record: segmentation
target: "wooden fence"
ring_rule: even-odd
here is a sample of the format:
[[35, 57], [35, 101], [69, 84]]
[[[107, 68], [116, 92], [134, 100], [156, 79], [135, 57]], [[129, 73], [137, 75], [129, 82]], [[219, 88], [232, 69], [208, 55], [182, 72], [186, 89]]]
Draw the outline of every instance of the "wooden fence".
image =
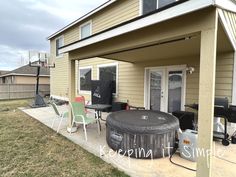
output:
[[[0, 100], [5, 100], [18, 99], [33, 98], [35, 95], [35, 89], [36, 85], [34, 84], [0, 84]], [[50, 85], [40, 85], [39, 88], [39, 92], [41, 96], [46, 96], [44, 95], [50, 94]]]

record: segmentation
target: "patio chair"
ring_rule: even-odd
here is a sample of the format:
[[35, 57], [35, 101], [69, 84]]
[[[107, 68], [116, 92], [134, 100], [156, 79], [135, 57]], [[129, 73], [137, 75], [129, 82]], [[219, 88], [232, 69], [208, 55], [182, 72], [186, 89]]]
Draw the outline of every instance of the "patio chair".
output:
[[[89, 101], [86, 102], [85, 97], [81, 95], [79, 97], [78, 95], [75, 99], [75, 102], [83, 103], [84, 105], [88, 105], [89, 103]], [[90, 113], [92, 112], [88, 111], [85, 107], [85, 111], [86, 113]]]
[[87, 134], [86, 125], [97, 122], [98, 128], [98, 132], [100, 135], [100, 129], [99, 125], [100, 125], [98, 121], [100, 120], [98, 119], [92, 118], [87, 116], [85, 110], [85, 105], [83, 103], [77, 102], [73, 102], [71, 103], [70, 104], [73, 118], [72, 125], [75, 123], [79, 124], [83, 124], [83, 126], [85, 137], [86, 142], [87, 140]]
[[59, 132], [62, 121], [64, 118], [68, 118], [68, 112], [60, 113], [57, 106], [54, 102], [49, 103], [51, 104], [56, 114], [56, 116], [53, 121], [51, 128], [53, 128], [55, 121], [57, 118], [60, 118], [60, 122], [58, 127], [57, 130], [57, 134]]

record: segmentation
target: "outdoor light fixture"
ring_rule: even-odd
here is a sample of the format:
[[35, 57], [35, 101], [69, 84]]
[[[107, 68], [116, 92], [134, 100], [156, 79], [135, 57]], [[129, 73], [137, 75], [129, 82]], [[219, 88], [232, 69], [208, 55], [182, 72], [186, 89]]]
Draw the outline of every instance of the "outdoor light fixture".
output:
[[187, 67], [186, 70], [187, 74], [194, 74], [192, 73], [196, 70], [195, 69], [194, 67]]

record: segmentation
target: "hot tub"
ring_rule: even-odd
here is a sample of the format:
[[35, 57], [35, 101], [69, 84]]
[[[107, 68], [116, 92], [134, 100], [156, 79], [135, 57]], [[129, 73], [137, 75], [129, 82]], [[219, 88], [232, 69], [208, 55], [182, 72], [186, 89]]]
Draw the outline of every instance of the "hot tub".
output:
[[179, 122], [177, 118], [169, 114], [157, 111], [135, 110], [131, 111], [121, 111], [110, 114], [107, 119], [106, 139], [109, 146], [111, 148], [119, 153], [130, 157], [144, 159], [157, 158], [168, 157], [173, 147], [174, 147], [177, 130], [179, 129]]

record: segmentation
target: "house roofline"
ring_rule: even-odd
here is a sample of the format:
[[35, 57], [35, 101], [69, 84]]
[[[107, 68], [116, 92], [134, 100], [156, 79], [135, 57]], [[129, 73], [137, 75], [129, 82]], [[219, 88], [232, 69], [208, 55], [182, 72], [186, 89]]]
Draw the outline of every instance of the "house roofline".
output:
[[235, 9], [236, 3], [236, 1], [234, 0], [224, 0], [226, 1], [218, 0], [213, 0], [213, 5], [219, 8], [230, 11], [236, 13], [236, 7]]
[[61, 29], [54, 33], [48, 37], [47, 36], [47, 40], [49, 40], [58, 35], [64, 31], [77, 24], [87, 18], [100, 11], [106, 7], [112, 4], [118, 0], [110, 0], [101, 5], [89, 12], [78, 19], [69, 24]]
[[69, 44], [63, 46], [58, 49], [62, 49], [74, 44], [76, 44], [76, 43], [84, 41], [99, 35], [106, 32], [110, 31], [117, 28], [128, 24], [139, 20], [145, 18], [149, 16], [160, 12], [175, 6], [179, 4], [181, 4], [187, 1], [191, 1], [189, 0], [181, 0], [183, 1], [178, 1], [174, 3], [172, 3], [168, 5], [151, 12], [141, 16], [139, 16], [130, 20], [124, 22], [117, 25], [111, 27], [100, 32], [94, 34], [82, 39], [76, 41]]
[[[10, 74], [5, 74], [0, 76], [0, 78], [4, 77], [13, 76], [23, 76], [32, 77], [36, 77], [36, 75], [32, 74], [24, 74], [12, 73], [8, 73]], [[38, 75], [41, 77], [50, 77], [50, 75]]]
[[[107, 39], [121, 35], [125, 33], [131, 32], [142, 28], [168, 20], [172, 19], [176, 17], [196, 11], [212, 6], [215, 6], [215, 2], [212, 0], [185, 0], [181, 1], [178, 1], [165, 7], [158, 9], [155, 11], [146, 15], [138, 17], [120, 24], [105, 30], [83, 39], [72, 43], [62, 47], [59, 49], [59, 53], [64, 53], [80, 48], [99, 42]], [[167, 15], [167, 14], [171, 14], [172, 15]]]

